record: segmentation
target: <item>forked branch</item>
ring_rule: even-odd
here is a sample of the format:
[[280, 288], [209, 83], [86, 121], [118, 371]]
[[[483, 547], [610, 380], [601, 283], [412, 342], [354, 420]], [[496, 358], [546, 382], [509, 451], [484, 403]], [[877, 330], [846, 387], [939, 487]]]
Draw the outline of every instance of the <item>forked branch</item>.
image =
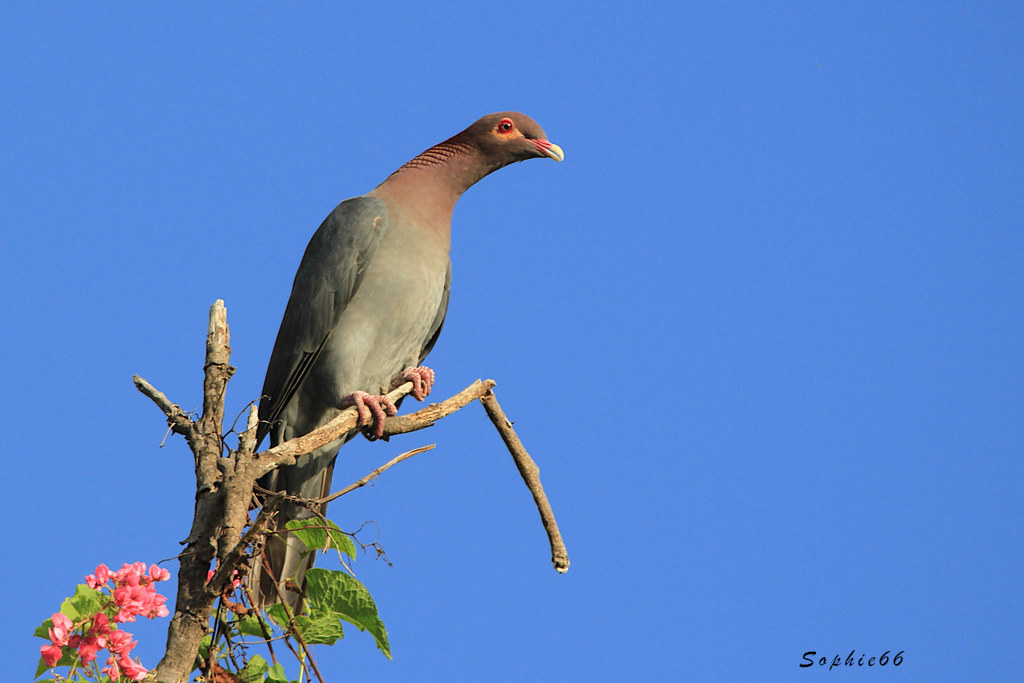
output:
[[[262, 511], [253, 524], [248, 516], [257, 479], [278, 466], [292, 464], [320, 447], [361, 427], [355, 408], [342, 411], [334, 420], [306, 435], [285, 442], [259, 453], [255, 451], [256, 413], [253, 407], [237, 449], [225, 451], [223, 426], [225, 391], [234, 370], [230, 365], [229, 332], [223, 302], [219, 300], [211, 307], [204, 368], [203, 411], [197, 420], [138, 375], [134, 377], [136, 387], [161, 409], [172, 431], [184, 435], [194, 455], [197, 491], [193, 524], [182, 553], [175, 610], [169, 629], [166, 654], [153, 673], [156, 680], [165, 683], [185, 683], [190, 673], [215, 599], [247, 556], [247, 548], [258, 541], [271, 506]], [[539, 469], [530, 457], [494, 397], [494, 380], [478, 380], [456, 395], [408, 415], [386, 418], [383, 438], [429, 427], [477, 399], [481, 401], [502, 437], [533, 496], [550, 541], [554, 568], [563, 574], [570, 567], [567, 552], [539, 478]], [[429, 446], [404, 453], [351, 485], [319, 502], [326, 502], [361, 487], [398, 462], [433, 448]], [[413, 390], [409, 381], [387, 394], [395, 402]], [[218, 566], [211, 581], [206, 575], [215, 558]]]

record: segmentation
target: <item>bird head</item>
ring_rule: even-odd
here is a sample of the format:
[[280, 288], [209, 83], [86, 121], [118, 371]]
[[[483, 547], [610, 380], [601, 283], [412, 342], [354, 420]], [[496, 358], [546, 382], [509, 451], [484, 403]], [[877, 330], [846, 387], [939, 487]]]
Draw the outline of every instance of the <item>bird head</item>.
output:
[[498, 112], [479, 119], [462, 134], [463, 139], [479, 147], [488, 157], [506, 164], [531, 158], [550, 158], [560, 162], [564, 159], [564, 153], [559, 146], [550, 142], [540, 125], [524, 114], [516, 112]]

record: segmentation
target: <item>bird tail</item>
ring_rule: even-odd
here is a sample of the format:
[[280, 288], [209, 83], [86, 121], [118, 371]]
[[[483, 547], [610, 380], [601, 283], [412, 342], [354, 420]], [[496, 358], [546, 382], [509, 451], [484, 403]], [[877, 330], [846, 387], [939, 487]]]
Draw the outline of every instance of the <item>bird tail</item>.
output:
[[[280, 505], [273, 518], [267, 525], [266, 539], [261, 552], [254, 558], [248, 581], [250, 589], [260, 609], [284, 601], [295, 613], [300, 609], [306, 570], [313, 566], [315, 555], [293, 534], [285, 530], [288, 521], [311, 519], [326, 513], [326, 504], [321, 504], [317, 510], [296, 502], [286, 500]], [[271, 491], [282, 492], [308, 500], [319, 500], [329, 495], [336, 455], [344, 440], [340, 440], [327, 445], [300, 459], [297, 464], [278, 468], [264, 476], [259, 482], [260, 486]]]

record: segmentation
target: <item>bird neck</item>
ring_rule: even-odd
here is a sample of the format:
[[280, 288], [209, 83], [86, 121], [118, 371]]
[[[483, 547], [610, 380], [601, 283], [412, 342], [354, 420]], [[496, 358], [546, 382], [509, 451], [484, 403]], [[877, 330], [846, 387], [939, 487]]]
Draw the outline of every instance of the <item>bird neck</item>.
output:
[[462, 133], [426, 150], [399, 168], [374, 190], [370, 194], [386, 199], [400, 197], [404, 206], [417, 206], [443, 217], [445, 224], [449, 224], [454, 207], [458, 199], [468, 188], [487, 175], [505, 164], [490, 162], [478, 148], [462, 140]]

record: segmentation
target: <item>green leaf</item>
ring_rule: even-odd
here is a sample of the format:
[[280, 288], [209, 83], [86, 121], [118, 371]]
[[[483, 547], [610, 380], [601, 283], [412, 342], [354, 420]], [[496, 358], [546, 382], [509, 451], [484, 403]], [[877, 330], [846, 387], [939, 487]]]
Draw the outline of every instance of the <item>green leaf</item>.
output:
[[62, 650], [62, 654], [61, 658], [55, 666], [55, 667], [67, 666], [71, 666], [75, 664], [79, 661], [78, 657], [78, 653], [76, 649], [65, 646]]
[[39, 661], [35, 675], [36, 678], [51, 668], [45, 661], [41, 655]]
[[334, 614], [312, 616], [296, 615], [296, 624], [303, 640], [309, 645], [319, 644], [332, 645], [339, 639], [344, 637], [343, 628], [339, 616]]
[[289, 623], [287, 611], [282, 603], [276, 603], [266, 609], [267, 615], [272, 619], [274, 623], [283, 628], [287, 628]]
[[53, 625], [52, 618], [49, 618], [42, 623], [34, 632], [34, 636], [49, 640], [49, 630]]
[[344, 533], [336, 524], [326, 519], [311, 518], [302, 520], [292, 520], [286, 523], [286, 528], [310, 550], [326, 551], [333, 548], [354, 558], [356, 551], [355, 545], [349, 535]]
[[323, 549], [327, 546], [327, 535], [320, 521], [314, 518], [294, 520], [288, 521], [285, 526], [300, 541], [304, 544], [308, 551], [313, 551]]
[[102, 610], [109, 601], [99, 589], [90, 588], [87, 584], [78, 584], [74, 595], [64, 600], [60, 611], [74, 621], [79, 621], [83, 618], [89, 618]]
[[[64, 600], [59, 611], [70, 618], [74, 622], [78, 622], [86, 617], [90, 618], [102, 609], [107, 601], [106, 596], [96, 589], [89, 588], [86, 584], [79, 584], [74, 595]], [[34, 631], [33, 635], [49, 640], [49, 630], [53, 625], [52, 617], [45, 621]]]
[[243, 635], [253, 636], [262, 638], [265, 634], [260, 626], [259, 619], [254, 615], [248, 615], [235, 622], [235, 624]]
[[74, 622], [81, 621], [82, 615], [74, 605], [71, 597], [64, 599], [59, 610], [59, 612], [66, 615]]
[[281, 663], [279, 662], [269, 669], [268, 672], [267, 683], [290, 683], [288, 678]]
[[194, 668], [198, 668], [201, 666], [200, 659], [207, 661], [209, 660], [209, 650], [212, 640], [211, 635], [204, 635], [200, 642], [195, 662], [194, 663]]
[[240, 673], [240, 677], [243, 683], [263, 683], [264, 679], [264, 674], [268, 671], [269, 666], [265, 659], [258, 655], [253, 655], [248, 661], [245, 667]]
[[355, 559], [356, 549], [355, 544], [350, 535], [344, 532], [334, 523], [330, 519], [325, 519], [330, 546], [346, 554], [351, 558]]
[[335, 615], [355, 625], [361, 630], [367, 630], [373, 635], [379, 648], [390, 660], [391, 656], [386, 629], [379, 617], [375, 603], [363, 584], [347, 573], [311, 567], [306, 573], [306, 588], [311, 612], [314, 616], [323, 615]]

